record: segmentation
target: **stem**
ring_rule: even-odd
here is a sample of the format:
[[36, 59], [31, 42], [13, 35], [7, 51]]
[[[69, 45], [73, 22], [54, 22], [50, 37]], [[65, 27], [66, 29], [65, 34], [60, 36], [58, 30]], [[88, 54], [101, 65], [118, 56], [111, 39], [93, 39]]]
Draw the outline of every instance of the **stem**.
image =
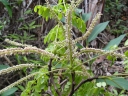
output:
[[72, 96], [73, 95], [75, 91], [74, 92], [75, 84], [75, 72], [74, 71], [71, 73], [72, 77], [72, 86], [71, 84], [72, 87], [70, 92], [68, 96]]
[[83, 80], [75, 87], [74, 92], [78, 90], [84, 83], [89, 82], [90, 82], [95, 79], [98, 79], [98, 76], [94, 76], [96, 77], [89, 78], [85, 80]]
[[[55, 85], [54, 78], [53, 78], [53, 73], [51, 72], [52, 71], [52, 61], [53, 59], [50, 59], [50, 61], [48, 65], [48, 71], [49, 71], [49, 82], [48, 82], [48, 92], [50, 92], [52, 94], [51, 87], [52, 87], [52, 83], [55, 89], [55, 90], [58, 95], [58, 96], [61, 96], [61, 94], [57, 88], [56, 84]], [[52, 95], [52, 96], [54, 96]]]
[[52, 67], [52, 60], [51, 58], [48, 64], [49, 77], [48, 84], [48, 91], [46, 92], [50, 93], [50, 96], [53, 96], [51, 89], [52, 85], [52, 73], [50, 72]]
[[70, 10], [67, 10], [67, 14], [65, 15], [67, 15], [66, 28], [66, 34], [67, 32], [66, 36], [68, 37], [66, 37], [68, 40], [69, 54], [70, 61], [71, 69], [70, 67], [71, 71], [72, 81], [71, 90], [68, 96], [72, 96], [74, 94], [75, 82], [75, 71], [73, 69], [74, 66], [73, 61], [73, 54], [72, 41], [72, 37], [71, 33], [72, 23], [71, 24], [72, 20], [72, 6], [73, 6], [72, 4]]

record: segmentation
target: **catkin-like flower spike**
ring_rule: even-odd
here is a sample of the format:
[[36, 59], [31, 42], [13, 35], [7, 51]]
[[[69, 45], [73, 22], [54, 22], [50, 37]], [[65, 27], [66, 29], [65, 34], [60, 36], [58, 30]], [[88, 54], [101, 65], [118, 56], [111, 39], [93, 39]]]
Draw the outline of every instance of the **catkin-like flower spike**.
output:
[[89, 52], [97, 53], [102, 54], [110, 55], [114, 56], [125, 59], [128, 59], [125, 55], [111, 51], [107, 51], [99, 49], [91, 48], [82, 48], [80, 51], [80, 53]]
[[24, 50], [29, 53], [36, 53], [42, 55], [48, 56], [52, 58], [57, 58], [59, 57], [54, 55], [54, 54], [44, 50], [38, 48], [32, 47], [25, 47]]
[[69, 48], [67, 49], [69, 52], [69, 54], [68, 54], [71, 66], [73, 67], [73, 46], [74, 48], [73, 43], [71, 30], [72, 28], [72, 12], [74, 11], [75, 5], [74, 7], [74, 2], [71, 2], [71, 5], [69, 9], [67, 9], [66, 14], [66, 23], [65, 28], [66, 26], [65, 31], [65, 33], [66, 41], [68, 45], [67, 47]]
[[71, 5], [70, 6], [67, 10], [65, 15], [66, 17], [66, 24], [64, 30], [65, 28], [65, 34], [66, 40], [70, 40], [68, 39], [70, 38], [72, 42], [72, 35], [71, 31], [72, 27], [72, 12], [74, 11], [75, 7], [74, 1], [71, 1]]
[[92, 21], [90, 25], [85, 34], [81, 37], [75, 39], [75, 42], [79, 42], [78, 41], [87, 39], [87, 38], [91, 33], [97, 22], [100, 18], [102, 14], [100, 12], [98, 13], [97, 13], [95, 17]]
[[87, 76], [84, 71], [75, 71], [75, 74], [79, 76]]
[[[32, 45], [22, 44], [14, 41], [8, 40], [10, 39], [5, 39], [5, 42], [9, 43], [9, 44], [21, 47], [28, 47], [26, 46], [31, 47], [32, 47]], [[35, 47], [35, 46], [34, 45], [34, 47]]]
[[29, 79], [34, 76], [38, 74], [38, 72], [36, 72], [34, 73], [29, 75], [25, 77], [24, 77], [17, 81], [4, 88], [1, 90], [0, 89], [0, 94], [13, 87], [19, 84], [20, 84], [28, 79]]
[[66, 13], [66, 19], [65, 32], [65, 36], [67, 41], [69, 41], [69, 36], [71, 36], [71, 27], [72, 29], [71, 22], [71, 12], [70, 14], [71, 10], [68, 9]]
[[10, 55], [15, 54], [13, 55], [18, 54], [26, 54], [35, 53], [39, 54], [43, 56], [43, 55], [48, 56], [52, 58], [58, 58], [58, 56], [56, 56], [53, 54], [42, 49], [41, 49], [34, 47], [27, 47], [23, 48], [11, 48], [0, 50], [0, 56], [2, 57], [8, 55]]
[[22, 64], [14, 66], [1, 70], [0, 71], [0, 75], [2, 75], [13, 72], [19, 70], [20, 70], [24, 68], [29, 68], [40, 67], [40, 65], [30, 64]]
[[62, 40], [64, 41], [58, 41], [56, 43], [56, 41], [52, 43], [55, 44], [57, 46], [63, 47], [67, 46], [66, 40]]
[[69, 8], [66, 13], [66, 23], [65, 27], [66, 25], [65, 33], [66, 41], [68, 45], [68, 52], [69, 50], [68, 54], [69, 52], [68, 56], [71, 56], [69, 57], [71, 61], [72, 55], [73, 51], [72, 53], [73, 49], [72, 40], [71, 28], [72, 30], [72, 9]]

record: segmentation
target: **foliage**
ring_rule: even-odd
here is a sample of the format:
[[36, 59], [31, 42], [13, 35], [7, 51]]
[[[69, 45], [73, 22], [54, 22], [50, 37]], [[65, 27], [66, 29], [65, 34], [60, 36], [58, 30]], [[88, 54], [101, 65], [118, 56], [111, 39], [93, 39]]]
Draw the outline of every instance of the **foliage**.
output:
[[104, 49], [107, 50], [109, 50], [112, 46], [117, 45], [118, 46], [123, 38], [127, 35], [126, 34], [122, 34], [124, 35], [121, 35], [118, 37], [112, 40], [106, 45]]
[[105, 29], [109, 22], [107, 21], [108, 22], [101, 23], [96, 26], [93, 30], [92, 32], [88, 38], [88, 42], [89, 42], [95, 39], [99, 33], [103, 31]]
[[123, 0], [113, 0], [115, 1], [110, 0], [106, 0], [104, 12], [105, 10], [105, 13], [103, 13], [109, 17], [109, 19], [111, 19], [109, 26], [107, 29], [112, 33], [117, 34], [121, 34], [126, 33], [124, 32], [128, 30], [127, 25], [124, 24], [126, 23], [127, 24], [128, 23], [126, 18], [126, 20], [125, 21], [126, 16], [125, 18], [125, 13], [128, 13], [123, 11], [126, 7], [127, 9], [127, 6], [121, 2], [125, 1]]
[[34, 21], [29, 24], [24, 24], [23, 27], [19, 28], [21, 30], [29, 30], [34, 29], [38, 27], [40, 27], [40, 25], [35, 25], [35, 21]]
[[[45, 50], [29, 45], [19, 43], [6, 39], [5, 41], [13, 45], [18, 46], [18, 48], [9, 48], [1, 50], [0, 51], [0, 56], [2, 57], [7, 55], [8, 56], [13, 55], [11, 54], [18, 55], [26, 55], [33, 56], [34, 53], [36, 58], [37, 54], [40, 56], [39, 61], [45, 61], [40, 63], [35, 62], [31, 64], [25, 63], [27, 64], [21, 64], [4, 69], [0, 71], [0, 75], [1, 75], [26, 68], [34, 68], [32, 72], [30, 74], [11, 84], [5, 88], [1, 90], [0, 89], [0, 94], [7, 91], [8, 89], [13, 88], [17, 85], [20, 84], [28, 79], [30, 79], [31, 80], [27, 82], [26, 87], [21, 94], [21, 96], [40, 96], [44, 95], [57, 96], [93, 96], [95, 93], [95, 96], [103, 95], [107, 96], [111, 96], [114, 94], [105, 89], [109, 86], [106, 85], [111, 85], [118, 88], [126, 90], [128, 87], [124, 84], [128, 82], [124, 77], [128, 75], [127, 73], [121, 74], [116, 74], [106, 75], [102, 76], [102, 74], [94, 74], [92, 69], [91, 67], [87, 68], [87, 66], [83, 64], [88, 63], [89, 66], [91, 60], [92, 62], [95, 58], [96, 59], [102, 55], [110, 56], [110, 55], [116, 58], [123, 58], [124, 60], [128, 60], [127, 53], [125, 54], [126, 55], [115, 52], [115, 50], [108, 50], [110, 51], [99, 49], [91, 48], [87, 48], [81, 47], [81, 40], [82, 42], [86, 40], [88, 41], [88, 43], [96, 38], [96, 37], [100, 32], [104, 30], [108, 23], [108, 22], [101, 23], [96, 26], [95, 26], [97, 22], [100, 18], [101, 17], [101, 13], [97, 13], [97, 14], [90, 25], [90, 27], [86, 29], [86, 25], [85, 24], [88, 18], [88, 14], [83, 13], [82, 14], [78, 14], [82, 11], [76, 7], [82, 2], [78, 0], [75, 2], [67, 3], [63, 0], [59, 0], [59, 3], [56, 5], [50, 5], [48, 1], [46, 0], [47, 2], [47, 6], [43, 6], [39, 5], [35, 6], [34, 11], [38, 13], [39, 15], [44, 17], [46, 20], [51, 19], [55, 19], [57, 22], [56, 26], [52, 29], [50, 31], [47, 35], [44, 40], [44, 43], [48, 45], [46, 49]], [[107, 46], [107, 48], [110, 48], [113, 43], [113, 42], [118, 46], [122, 39], [124, 38], [125, 34], [111, 41], [110, 42]], [[77, 28], [83, 35], [80, 37], [73, 39], [73, 33], [72, 29], [73, 27]], [[88, 57], [83, 57], [87, 60], [84, 61], [79, 58], [83, 55], [81, 54], [84, 54]], [[88, 53], [94, 53], [93, 57], [89, 58], [90, 54]], [[25, 33], [25, 40], [27, 40], [27, 33]], [[34, 23], [29, 24], [33, 26]], [[115, 42], [115, 40], [117, 40], [120, 42]], [[23, 58], [27, 61], [26, 57]], [[28, 27], [24, 26], [24, 27], [25, 29]], [[95, 33], [95, 36], [93, 36], [93, 33]], [[122, 76], [124, 78], [119, 78]], [[121, 82], [124, 81], [123, 83]]]
[[14, 92], [15, 93], [18, 89], [17, 87], [13, 87], [9, 89], [8, 90], [1, 94], [1, 96], [12, 96]]
[[7, 36], [6, 37], [6, 38], [13, 39], [15, 41], [20, 41], [22, 43], [26, 43], [28, 41], [35, 40], [34, 35], [30, 35], [26, 32], [24, 30], [23, 36], [16, 34], [10, 34]]
[[12, 17], [12, 10], [10, 5], [8, 1], [6, 0], [0, 0], [1, 3], [7, 8], [9, 16]]

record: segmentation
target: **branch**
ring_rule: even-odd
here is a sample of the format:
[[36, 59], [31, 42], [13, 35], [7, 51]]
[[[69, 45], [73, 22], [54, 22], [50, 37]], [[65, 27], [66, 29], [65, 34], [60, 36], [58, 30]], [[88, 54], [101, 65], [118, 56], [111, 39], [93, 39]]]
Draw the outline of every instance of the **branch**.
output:
[[14, 66], [14, 64], [12, 64], [12, 63], [8, 57], [6, 56], [4, 56], [4, 59], [7, 61], [10, 66]]
[[53, 77], [52, 78], [52, 83], [55, 89], [55, 90], [58, 95], [58, 96], [62, 96], [55, 83]]
[[48, 64], [49, 77], [48, 84], [48, 91], [46, 92], [50, 93], [50, 96], [53, 96], [51, 89], [52, 83], [52, 75], [51, 71], [52, 65], [52, 60], [54, 59], [50, 59], [49, 63]]
[[68, 80], [68, 78], [64, 80], [60, 83], [60, 87], [61, 86], [67, 82]]
[[95, 79], [98, 79], [98, 76], [94, 76], [96, 77], [89, 78], [85, 80], [83, 80], [78, 84], [74, 90], [74, 92], [78, 90], [80, 86], [81, 87], [84, 83], [89, 82], [90, 82]]
[[[54, 59], [50, 59], [50, 61], [48, 65], [49, 77], [48, 88], [48, 92], [52, 93], [51, 89], [52, 85], [52, 83], [54, 87], [56, 92], [58, 95], [59, 96], [61, 96], [61, 94], [57, 88], [55, 82], [54, 83], [53, 73], [51, 72], [52, 70], [52, 60]], [[53, 96], [52, 94], [51, 96]]]

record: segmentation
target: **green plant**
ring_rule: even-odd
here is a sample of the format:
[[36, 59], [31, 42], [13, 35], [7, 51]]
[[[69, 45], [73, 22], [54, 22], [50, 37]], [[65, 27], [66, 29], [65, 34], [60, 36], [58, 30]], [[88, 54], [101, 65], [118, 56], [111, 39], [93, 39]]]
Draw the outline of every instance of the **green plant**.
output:
[[2, 22], [1, 20], [0, 22], [0, 35], [2, 35], [2, 32], [1, 32], [4, 28], [6, 24], [6, 21]]
[[35, 36], [34, 35], [30, 35], [26, 32], [24, 30], [23, 35], [24, 36], [22, 36], [18, 34], [10, 34], [7, 36], [6, 37], [6, 38], [13, 39], [15, 41], [20, 41], [21, 43], [25, 43], [32, 40], [35, 40]]
[[6, 0], [0, 0], [1, 3], [5, 6], [8, 11], [9, 16], [12, 17], [12, 10], [10, 5], [8, 1]]
[[128, 7], [126, 5], [122, 3], [124, 0], [113, 0], [115, 1], [110, 0], [106, 0], [104, 11], [106, 11], [103, 13], [109, 17], [110, 20], [111, 18], [110, 24], [108, 25], [111, 25], [107, 28], [109, 32], [120, 35], [121, 34], [126, 33], [124, 32], [128, 30], [127, 25], [127, 21], [125, 20], [123, 20], [123, 15], [125, 18], [125, 12], [123, 10]]
[[[30, 45], [26, 45], [12, 41], [11, 41], [7, 39], [5, 40], [6, 42], [20, 47], [21, 46], [23, 48], [11, 48], [0, 50], [0, 56], [2, 57], [6, 55], [19, 54], [25, 55], [27, 54], [31, 55], [32, 54], [38, 54], [45, 63], [37, 64], [22, 64], [10, 67], [6, 69], [4, 69], [0, 71], [0, 75], [1, 75], [25, 68], [37, 68], [36, 70], [31, 72], [32, 73], [28, 75], [13, 83], [0, 91], [0, 94], [13, 87], [24, 82], [24, 81], [33, 77], [27, 84], [25, 89], [21, 94], [21, 96], [39, 96], [43, 95], [58, 96], [93, 96], [95, 93], [95, 96], [103, 95], [112, 96], [112, 92], [106, 91], [106, 87], [103, 83], [101, 84], [101, 82], [103, 82], [108, 85], [112, 85], [115, 87], [126, 90], [128, 89], [128, 82], [125, 78], [128, 74], [126, 73], [123, 74], [107, 75], [102, 76], [102, 74], [98, 75], [93, 73], [90, 66], [89, 70], [84, 64], [87, 63], [91, 66], [90, 62], [99, 57], [103, 55], [109, 56], [107, 55], [109, 55], [120, 58], [124, 58], [126, 60], [128, 59], [126, 55], [115, 52], [115, 50], [106, 50], [91, 48], [84, 48], [82, 45], [81, 49], [77, 50], [81, 46], [80, 41], [85, 41], [85, 39], [88, 43], [97, 37], [90, 33], [93, 32], [98, 34], [100, 30], [101, 31], [107, 26], [108, 22], [103, 23], [99, 24], [95, 27], [95, 26], [97, 22], [100, 18], [101, 17], [101, 13], [97, 13], [97, 14], [90, 25], [86, 32], [86, 28], [83, 24], [84, 20], [80, 17], [78, 17], [75, 13], [76, 8], [81, 2], [81, 0], [75, 1], [77, 2], [72, 1], [71, 4], [67, 3], [65, 3], [65, 0], [59, 0], [58, 4], [54, 6], [51, 6], [47, 0], [47, 7], [45, 6], [37, 5], [34, 9], [39, 15], [43, 16], [47, 20], [50, 18], [54, 18], [58, 22], [56, 26], [52, 29], [46, 37], [45, 36], [44, 42], [49, 44], [45, 50], [34, 47]], [[82, 36], [75, 39], [73, 39], [72, 34], [72, 26], [74, 26], [80, 30], [83, 34]], [[91, 55], [88, 53], [92, 53], [95, 55], [94, 56], [90, 58], [86, 58], [86, 61], [82, 61], [79, 57], [83, 54], [87, 56]], [[111, 45], [111, 44], [116, 41], [114, 40], [110, 42], [108, 49], [110, 49]], [[125, 35], [115, 39], [117, 39], [121, 41], [122, 39]], [[100, 84], [105, 87], [98, 87], [96, 83]], [[116, 42], [117, 46], [120, 42]], [[76, 22], [73, 21], [77, 20], [77, 25]], [[64, 21], [62, 20], [64, 17]]]
[[[122, 10], [121, 11], [122, 7], [125, 7], [125, 5], [121, 3], [123, 1], [119, 0], [112, 1], [110, 0], [106, 0], [105, 8], [106, 6], [105, 10], [106, 14], [107, 12], [111, 12], [112, 15], [116, 15], [118, 18], [121, 14]], [[118, 13], [118, 14], [117, 15], [117, 13]]]
[[38, 27], [40, 27], [40, 25], [35, 25], [35, 21], [34, 21], [29, 24], [24, 24], [23, 27], [19, 28], [21, 30], [25, 30], [30, 31], [28, 30], [34, 29]]

